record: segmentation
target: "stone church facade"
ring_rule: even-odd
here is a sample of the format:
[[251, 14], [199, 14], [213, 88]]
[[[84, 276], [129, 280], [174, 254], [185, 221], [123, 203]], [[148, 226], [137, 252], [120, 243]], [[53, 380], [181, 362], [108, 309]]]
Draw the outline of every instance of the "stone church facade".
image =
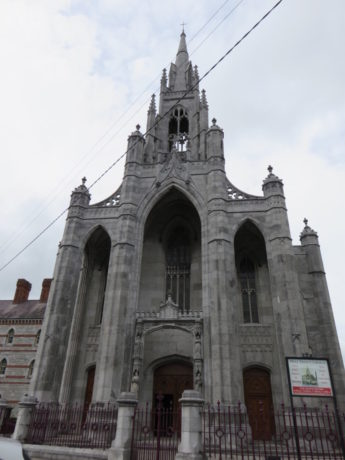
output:
[[269, 406], [290, 401], [285, 358], [290, 355], [329, 358], [339, 402], [345, 403], [344, 372], [317, 235], [305, 222], [298, 247], [292, 244], [282, 181], [269, 166], [260, 197], [238, 190], [228, 179], [225, 172], [223, 132], [214, 118], [209, 124], [209, 110], [205, 91], [198, 88], [198, 70], [190, 63], [183, 31], [175, 62], [171, 64], [169, 75], [163, 70], [158, 108], [153, 95], [148, 111], [146, 136], [137, 128], [129, 137], [123, 181], [119, 189], [104, 201], [92, 205], [85, 181], [73, 191], [64, 232], [58, 253], [30, 390], [40, 401], [85, 402], [114, 400], [124, 391], [136, 392], [140, 401], [154, 401], [157, 393], [162, 393], [168, 403], [175, 406], [183, 389], [198, 389], [207, 402], [245, 402], [249, 407], [258, 396]]

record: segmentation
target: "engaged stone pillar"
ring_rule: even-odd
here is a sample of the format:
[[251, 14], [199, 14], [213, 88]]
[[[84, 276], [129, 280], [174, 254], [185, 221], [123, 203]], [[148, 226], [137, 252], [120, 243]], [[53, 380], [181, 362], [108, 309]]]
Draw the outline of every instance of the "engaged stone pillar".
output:
[[27, 393], [20, 402], [19, 405], [19, 411], [14, 433], [12, 437], [17, 440], [21, 441], [25, 441], [30, 423], [33, 411], [38, 402], [36, 398], [32, 396], [28, 396]]
[[181, 441], [178, 448], [178, 452], [175, 458], [176, 460], [193, 459], [198, 460], [203, 458], [202, 451], [202, 428], [201, 413], [203, 402], [204, 402], [199, 392], [195, 390], [185, 390], [182, 395], [182, 397], [179, 401], [182, 407]]
[[108, 460], [129, 460], [131, 452], [131, 441], [133, 417], [135, 408], [137, 404], [136, 394], [128, 392], [123, 392], [117, 401], [118, 405], [117, 427], [116, 432], [115, 439], [113, 442], [111, 447], [108, 452]]

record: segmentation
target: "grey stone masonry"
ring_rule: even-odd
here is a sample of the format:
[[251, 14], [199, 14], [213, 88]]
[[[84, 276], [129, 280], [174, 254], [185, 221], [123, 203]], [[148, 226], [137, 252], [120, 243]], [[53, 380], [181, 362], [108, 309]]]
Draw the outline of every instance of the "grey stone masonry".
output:
[[198, 460], [202, 458], [202, 423], [201, 412], [204, 402], [199, 392], [194, 390], [185, 390], [180, 401], [182, 412], [181, 435], [181, 441], [178, 448], [178, 452], [176, 456], [176, 460], [188, 459], [192, 460], [193, 459]]
[[118, 400], [123, 392], [132, 391], [140, 403], [153, 401], [160, 392], [175, 409], [184, 390], [198, 390], [204, 400], [211, 403], [235, 404], [239, 401], [247, 403], [249, 418], [262, 390], [265, 394], [266, 408], [290, 402], [285, 358], [309, 356], [329, 359], [340, 406], [345, 406], [345, 375], [317, 235], [306, 223], [301, 236], [301, 245], [292, 245], [283, 183], [270, 166], [263, 182], [261, 196], [255, 196], [240, 190], [228, 179], [225, 171], [224, 132], [215, 117], [209, 122], [210, 109], [205, 91], [199, 89], [198, 70], [189, 59], [185, 33], [182, 32], [175, 61], [162, 73], [159, 100], [152, 96], [147, 113], [146, 135], [138, 124], [129, 136], [122, 183], [108, 198], [92, 204], [85, 177], [72, 194], [65, 229], [58, 253], [30, 390], [41, 401], [80, 402], [104, 402]]
[[131, 445], [132, 427], [134, 412], [137, 402], [135, 393], [125, 392], [120, 395], [118, 401], [118, 413], [116, 435], [111, 447], [108, 452], [108, 460], [129, 460], [131, 453]]
[[26, 438], [28, 433], [28, 429], [31, 421], [32, 413], [38, 402], [36, 398], [25, 394], [19, 405], [19, 411], [16, 423], [15, 430], [12, 437], [17, 440], [23, 442]]

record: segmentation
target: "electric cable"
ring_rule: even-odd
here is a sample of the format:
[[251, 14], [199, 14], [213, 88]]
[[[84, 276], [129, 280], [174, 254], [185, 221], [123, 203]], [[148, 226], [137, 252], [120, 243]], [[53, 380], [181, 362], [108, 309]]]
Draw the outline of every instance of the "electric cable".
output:
[[[149, 129], [142, 135], [145, 136], [157, 126], [162, 120], [165, 117], [191, 92], [198, 87], [199, 83], [205, 79], [216, 67], [248, 37], [284, 0], [280, 0], [274, 4], [259, 20], [230, 48], [203, 74], [194, 85], [183, 93], [181, 97], [162, 115], [160, 119], [155, 122], [150, 129]], [[6, 263], [0, 267], [0, 272], [11, 263], [29, 247], [56, 222], [68, 211], [69, 207], [67, 207], [23, 248], [17, 253]], [[94, 180], [88, 188], [88, 191], [95, 186], [128, 152], [128, 148], [124, 153], [117, 158], [103, 173]], [[132, 147], [135, 147], [139, 141], [136, 141]]]
[[[141, 106], [134, 112], [131, 115], [111, 137], [107, 139], [105, 143], [96, 149], [96, 148], [108, 135], [117, 125], [130, 110], [147, 92], [161, 75], [157, 75], [146, 87], [130, 104], [126, 110], [113, 122], [109, 126], [103, 134], [92, 146], [78, 161], [75, 166], [70, 169], [68, 173], [63, 176], [58, 185], [48, 196], [48, 197], [52, 196], [52, 198], [40, 208], [36, 214], [18, 228], [21, 228], [14, 232], [8, 240], [1, 243], [0, 246], [0, 254], [7, 250], [39, 217], [55, 200], [64, 184], [68, 183], [68, 179], [76, 176], [81, 168], [86, 168], [89, 164], [95, 160], [97, 154], [101, 152], [121, 131], [148, 102], [148, 99], [145, 99]], [[197, 31], [188, 42], [190, 44], [199, 34], [204, 29], [229, 1], [230, 0], [225, 0], [205, 23]], [[227, 17], [239, 6], [237, 4], [223, 19], [203, 41], [199, 44], [195, 50], [190, 53], [191, 56], [212, 34]], [[91, 155], [93, 154], [92, 158], [81, 166], [81, 162]], [[154, 94], [158, 93], [159, 87], [155, 89]], [[245, 0], [242, 0], [238, 3], [241, 3]]]

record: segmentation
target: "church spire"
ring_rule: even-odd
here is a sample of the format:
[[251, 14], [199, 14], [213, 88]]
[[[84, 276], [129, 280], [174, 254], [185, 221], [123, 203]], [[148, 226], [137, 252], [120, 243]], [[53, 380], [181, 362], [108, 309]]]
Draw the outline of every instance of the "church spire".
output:
[[169, 88], [175, 91], [185, 91], [190, 84], [192, 70], [187, 49], [186, 40], [186, 35], [183, 29], [180, 36], [180, 40], [176, 57], [175, 63], [171, 63], [169, 74]]
[[175, 62], [177, 67], [179, 67], [188, 62], [189, 58], [186, 42], [186, 35], [184, 31], [185, 30], [183, 30], [180, 36], [180, 40]]

